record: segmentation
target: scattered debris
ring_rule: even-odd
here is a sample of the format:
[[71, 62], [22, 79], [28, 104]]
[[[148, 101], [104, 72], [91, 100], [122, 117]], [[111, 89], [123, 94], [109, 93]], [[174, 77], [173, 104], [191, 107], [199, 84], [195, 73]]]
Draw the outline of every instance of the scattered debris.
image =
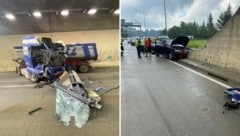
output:
[[102, 96], [106, 94], [111, 91], [119, 88], [119, 86], [115, 87], [109, 89], [104, 92], [105, 93], [100, 94], [100, 96]]
[[99, 104], [101, 97], [95, 92], [91, 90], [87, 90], [82, 83], [81, 79], [80, 78], [76, 72], [72, 70], [69, 71], [64, 73], [58, 80], [54, 82], [54, 86], [57, 92], [56, 97], [56, 115], [58, 119], [64, 123], [64, 125], [68, 126], [72, 116], [73, 117], [75, 118], [75, 125], [80, 128], [87, 122], [90, 114], [90, 108], [92, 108], [101, 109], [102, 105]]
[[203, 109], [203, 111], [207, 111], [209, 109]]
[[95, 91], [98, 92], [102, 90], [104, 88], [100, 86], [96, 88]]
[[238, 87], [233, 87], [235, 88], [230, 88], [224, 91], [224, 93], [228, 95], [228, 99], [227, 101], [223, 106], [223, 113], [225, 113], [224, 109], [226, 108], [231, 109], [239, 109], [240, 99], [240, 88]]
[[36, 112], [42, 109], [43, 108], [39, 107], [29, 112], [29, 115], [31, 115]]

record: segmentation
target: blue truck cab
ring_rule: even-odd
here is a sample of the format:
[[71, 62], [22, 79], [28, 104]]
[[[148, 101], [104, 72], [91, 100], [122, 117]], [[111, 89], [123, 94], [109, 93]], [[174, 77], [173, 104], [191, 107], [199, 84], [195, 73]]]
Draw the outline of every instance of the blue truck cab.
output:
[[[24, 65], [21, 64], [17, 66], [16, 70], [18, 74], [23, 75], [27, 78], [35, 82], [41, 80], [49, 81], [52, 82], [60, 76], [65, 70], [65, 57], [63, 51], [64, 47], [61, 45], [52, 42], [51, 38], [45, 37], [29, 36], [27, 36], [23, 38], [22, 48], [23, 54], [22, 60], [23, 58]], [[17, 48], [16, 46], [15, 49]]]

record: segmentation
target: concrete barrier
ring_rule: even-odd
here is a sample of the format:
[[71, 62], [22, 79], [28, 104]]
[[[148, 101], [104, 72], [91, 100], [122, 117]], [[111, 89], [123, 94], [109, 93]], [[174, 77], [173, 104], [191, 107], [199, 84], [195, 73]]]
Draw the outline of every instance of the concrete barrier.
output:
[[218, 66], [227, 70], [240, 73], [240, 8], [239, 8], [233, 17], [227, 22], [223, 28], [210, 39], [207, 42], [206, 46], [204, 47], [199, 48], [191, 53], [189, 56], [190, 59], [198, 60], [198, 61], [211, 64], [217, 66]]

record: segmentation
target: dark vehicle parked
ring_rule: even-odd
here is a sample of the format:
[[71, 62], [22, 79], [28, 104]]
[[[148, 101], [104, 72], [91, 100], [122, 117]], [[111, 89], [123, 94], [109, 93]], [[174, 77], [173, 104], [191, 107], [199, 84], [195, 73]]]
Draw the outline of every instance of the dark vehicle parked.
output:
[[130, 46], [135, 46], [135, 41], [137, 37], [132, 37], [128, 38], [127, 42], [128, 40], [128, 44], [132, 45]]
[[162, 55], [167, 58], [172, 60], [176, 60], [187, 57], [188, 53], [189, 53], [189, 49], [186, 47], [189, 41], [189, 38], [184, 36], [180, 36], [178, 37], [172, 41], [170, 45], [166, 42], [169, 42], [165, 39], [163, 39], [157, 38], [155, 41], [155, 45], [153, 50], [153, 54], [154, 52], [158, 58], [159, 55]]

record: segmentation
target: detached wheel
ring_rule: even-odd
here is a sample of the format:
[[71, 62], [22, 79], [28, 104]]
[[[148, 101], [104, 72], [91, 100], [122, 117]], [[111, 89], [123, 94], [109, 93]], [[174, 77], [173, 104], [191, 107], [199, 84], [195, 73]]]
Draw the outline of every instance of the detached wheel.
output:
[[16, 73], [21, 76], [22, 76], [21, 70], [19, 66], [16, 66]]
[[87, 73], [88, 72], [90, 68], [88, 64], [82, 64], [78, 66], [78, 71], [81, 73]]

